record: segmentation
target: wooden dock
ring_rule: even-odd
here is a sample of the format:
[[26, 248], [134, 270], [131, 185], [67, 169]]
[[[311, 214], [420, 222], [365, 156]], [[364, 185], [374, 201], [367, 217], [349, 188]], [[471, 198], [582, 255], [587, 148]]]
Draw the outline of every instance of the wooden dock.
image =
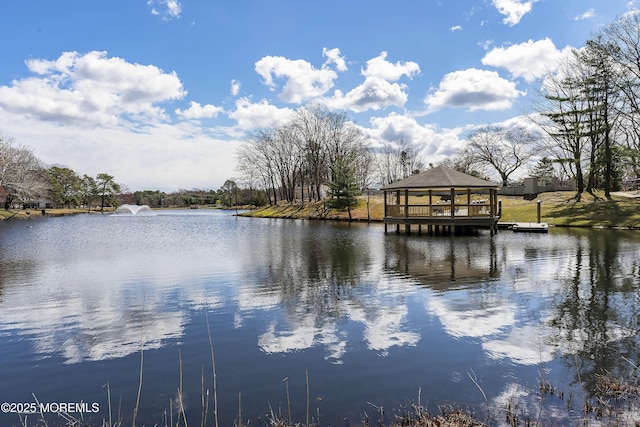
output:
[[548, 223], [540, 222], [517, 222], [511, 224], [510, 229], [514, 232], [523, 232], [544, 233], [548, 233]]

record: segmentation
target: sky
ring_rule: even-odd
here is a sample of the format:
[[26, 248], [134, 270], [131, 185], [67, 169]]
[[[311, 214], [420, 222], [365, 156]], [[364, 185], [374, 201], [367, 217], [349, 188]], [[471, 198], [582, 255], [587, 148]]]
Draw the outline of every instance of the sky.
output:
[[67, 166], [80, 175], [109, 174], [131, 191], [144, 190], [217, 189], [228, 179], [241, 179], [235, 168], [237, 151], [252, 130], [282, 125], [303, 105], [318, 103], [353, 120], [375, 145], [403, 140], [417, 147], [426, 163], [436, 163], [455, 154], [472, 127], [511, 122], [531, 113], [540, 79], [573, 48], [580, 48], [598, 29], [640, 6], [636, 0], [404, 0], [333, 0], [315, 1], [287, 0], [27, 0], [0, 2], [3, 32], [0, 42], [0, 135], [27, 146], [47, 165]]

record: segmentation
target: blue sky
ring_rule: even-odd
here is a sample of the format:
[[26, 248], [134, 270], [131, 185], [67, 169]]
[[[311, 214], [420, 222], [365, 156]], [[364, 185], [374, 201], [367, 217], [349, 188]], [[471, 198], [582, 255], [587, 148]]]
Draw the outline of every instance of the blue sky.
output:
[[396, 2], [377, 0], [308, 1], [298, 0], [63, 0], [0, 1], [4, 35], [0, 40], [0, 133], [30, 147], [46, 164], [67, 166], [81, 174], [109, 173], [132, 190], [217, 189], [227, 178], [235, 178], [235, 151], [250, 130], [284, 123], [297, 108], [307, 103], [322, 103], [335, 112], [346, 112], [376, 144], [403, 139], [418, 147], [427, 162], [437, 163], [461, 147], [465, 133], [474, 126], [515, 120], [530, 112], [539, 79], [572, 48], [580, 48], [597, 29], [636, 8], [636, 0], [400, 0]]

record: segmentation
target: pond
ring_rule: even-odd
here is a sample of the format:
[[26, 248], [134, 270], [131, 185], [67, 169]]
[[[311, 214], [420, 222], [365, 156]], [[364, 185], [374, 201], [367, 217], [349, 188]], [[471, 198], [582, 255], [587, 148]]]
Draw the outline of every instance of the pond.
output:
[[[499, 424], [505, 402], [516, 402], [520, 416], [558, 420], [581, 416], [581, 402], [602, 372], [627, 377], [638, 360], [640, 297], [640, 233], [631, 231], [552, 229], [549, 234], [519, 234], [505, 231], [493, 236], [428, 236], [385, 234], [382, 224], [355, 224], [237, 217], [228, 212], [212, 210], [165, 210], [139, 215], [84, 215], [0, 222], [0, 400], [4, 402], [89, 403], [89, 410], [70, 414], [97, 426], [110, 417], [131, 424], [142, 372], [137, 425], [164, 425], [169, 416], [175, 421], [181, 407], [190, 425], [199, 425], [206, 407], [208, 425], [214, 425], [212, 407], [217, 404], [220, 425], [230, 426], [240, 418], [251, 425], [265, 424], [268, 411], [304, 424], [308, 418], [324, 425], [360, 425], [364, 417], [387, 422], [401, 409], [418, 402], [434, 412], [447, 404], [475, 411], [484, 419], [488, 407]], [[556, 388], [541, 412], [536, 395], [542, 381]], [[0, 412], [0, 425], [21, 425], [18, 414]], [[65, 421], [52, 413], [47, 414], [54, 426]], [[28, 419], [35, 423], [41, 415], [31, 414]]]

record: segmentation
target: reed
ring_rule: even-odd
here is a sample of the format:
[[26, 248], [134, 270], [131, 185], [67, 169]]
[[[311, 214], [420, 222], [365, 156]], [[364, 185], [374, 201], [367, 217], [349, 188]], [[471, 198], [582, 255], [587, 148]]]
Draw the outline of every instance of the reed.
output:
[[287, 407], [287, 416], [289, 424], [291, 424], [291, 403], [290, 398], [288, 381], [288, 377], [283, 378], [283, 382], [285, 382], [286, 391]]
[[207, 326], [207, 330], [209, 343], [211, 359], [212, 366], [213, 386], [214, 412], [215, 427], [219, 427], [218, 418], [218, 411], [217, 388], [217, 378], [215, 360], [213, 345], [208, 315], [208, 311], [205, 306], [205, 318]]
[[[577, 382], [582, 399], [582, 410], [577, 419], [572, 410], [573, 402], [573, 391], [569, 392], [566, 407], [567, 415], [561, 421], [547, 420], [542, 417], [543, 404], [546, 398], [559, 402], [564, 401], [564, 392], [553, 387], [545, 375], [540, 361], [539, 387], [530, 391], [533, 401], [537, 397], [539, 407], [528, 410], [525, 403], [514, 394], [502, 405], [492, 402], [483, 389], [474, 371], [470, 370], [467, 375], [483, 396], [486, 413], [481, 421], [473, 411], [453, 405], [440, 406], [438, 414], [432, 414], [422, 403], [422, 388], [418, 389], [417, 402], [399, 411], [394, 411], [389, 417], [382, 406], [366, 402], [376, 410], [377, 420], [373, 420], [365, 413], [362, 420], [362, 426], [393, 427], [474, 427], [497, 424], [493, 415], [494, 411], [504, 411], [503, 423], [512, 426], [540, 427], [557, 423], [575, 422], [584, 425], [595, 424], [602, 426], [638, 425], [640, 401], [640, 382], [636, 375], [640, 368], [624, 356], [620, 356], [632, 367], [629, 378], [616, 377], [609, 372], [603, 372], [595, 376], [595, 389], [585, 390], [577, 355], [574, 353]], [[178, 350], [179, 377], [176, 404], [173, 399], [169, 401], [168, 410], [164, 410], [162, 420], [164, 427], [188, 427], [188, 419], [184, 402], [182, 350]], [[56, 414], [63, 419], [65, 426], [104, 427], [121, 427], [123, 423], [120, 400], [117, 418], [113, 416], [111, 388], [108, 382], [105, 386], [107, 395], [107, 417], [97, 424], [64, 413]], [[289, 387], [289, 377], [285, 377], [286, 414], [282, 414], [280, 410], [276, 413], [270, 403], [266, 418], [258, 421], [260, 426], [264, 423], [266, 427], [301, 427], [302, 423], [292, 420], [292, 405]], [[208, 317], [205, 312], [212, 366], [214, 427], [219, 427], [216, 368], [211, 331]], [[139, 379], [135, 405], [132, 416], [132, 426], [135, 427], [140, 408], [144, 361], [144, 315], [141, 330]], [[310, 376], [307, 368], [305, 374], [305, 427], [317, 427], [321, 426], [319, 407], [315, 420], [311, 416]], [[209, 391], [205, 386], [205, 370], [203, 364], [201, 372], [201, 394], [200, 427], [209, 426]], [[237, 417], [234, 423], [234, 427], [248, 427], [251, 421], [245, 417], [242, 405], [242, 393], [238, 393]], [[25, 417], [20, 416], [20, 427], [49, 426], [45, 414], [40, 413], [34, 424]], [[33, 399], [39, 404], [38, 398], [34, 394]]]
[[144, 327], [145, 315], [144, 317], [145, 309], [145, 298], [143, 295], [142, 314], [141, 326], [140, 339], [140, 358], [139, 381], [137, 393], [136, 404], [133, 412], [132, 427], [136, 427], [136, 420], [139, 408], [143, 379], [144, 355]]
[[309, 383], [309, 379], [308, 370], [309, 369], [305, 370], [306, 384], [306, 426], [309, 427], [309, 410], [310, 402]]
[[178, 398], [179, 406], [178, 425], [179, 425], [180, 414], [181, 414], [185, 425], [185, 427], [188, 427], [188, 425], [184, 408], [183, 393], [183, 376], [182, 361], [181, 352], [182, 351], [178, 350], [179, 360], [179, 385], [177, 394]]

